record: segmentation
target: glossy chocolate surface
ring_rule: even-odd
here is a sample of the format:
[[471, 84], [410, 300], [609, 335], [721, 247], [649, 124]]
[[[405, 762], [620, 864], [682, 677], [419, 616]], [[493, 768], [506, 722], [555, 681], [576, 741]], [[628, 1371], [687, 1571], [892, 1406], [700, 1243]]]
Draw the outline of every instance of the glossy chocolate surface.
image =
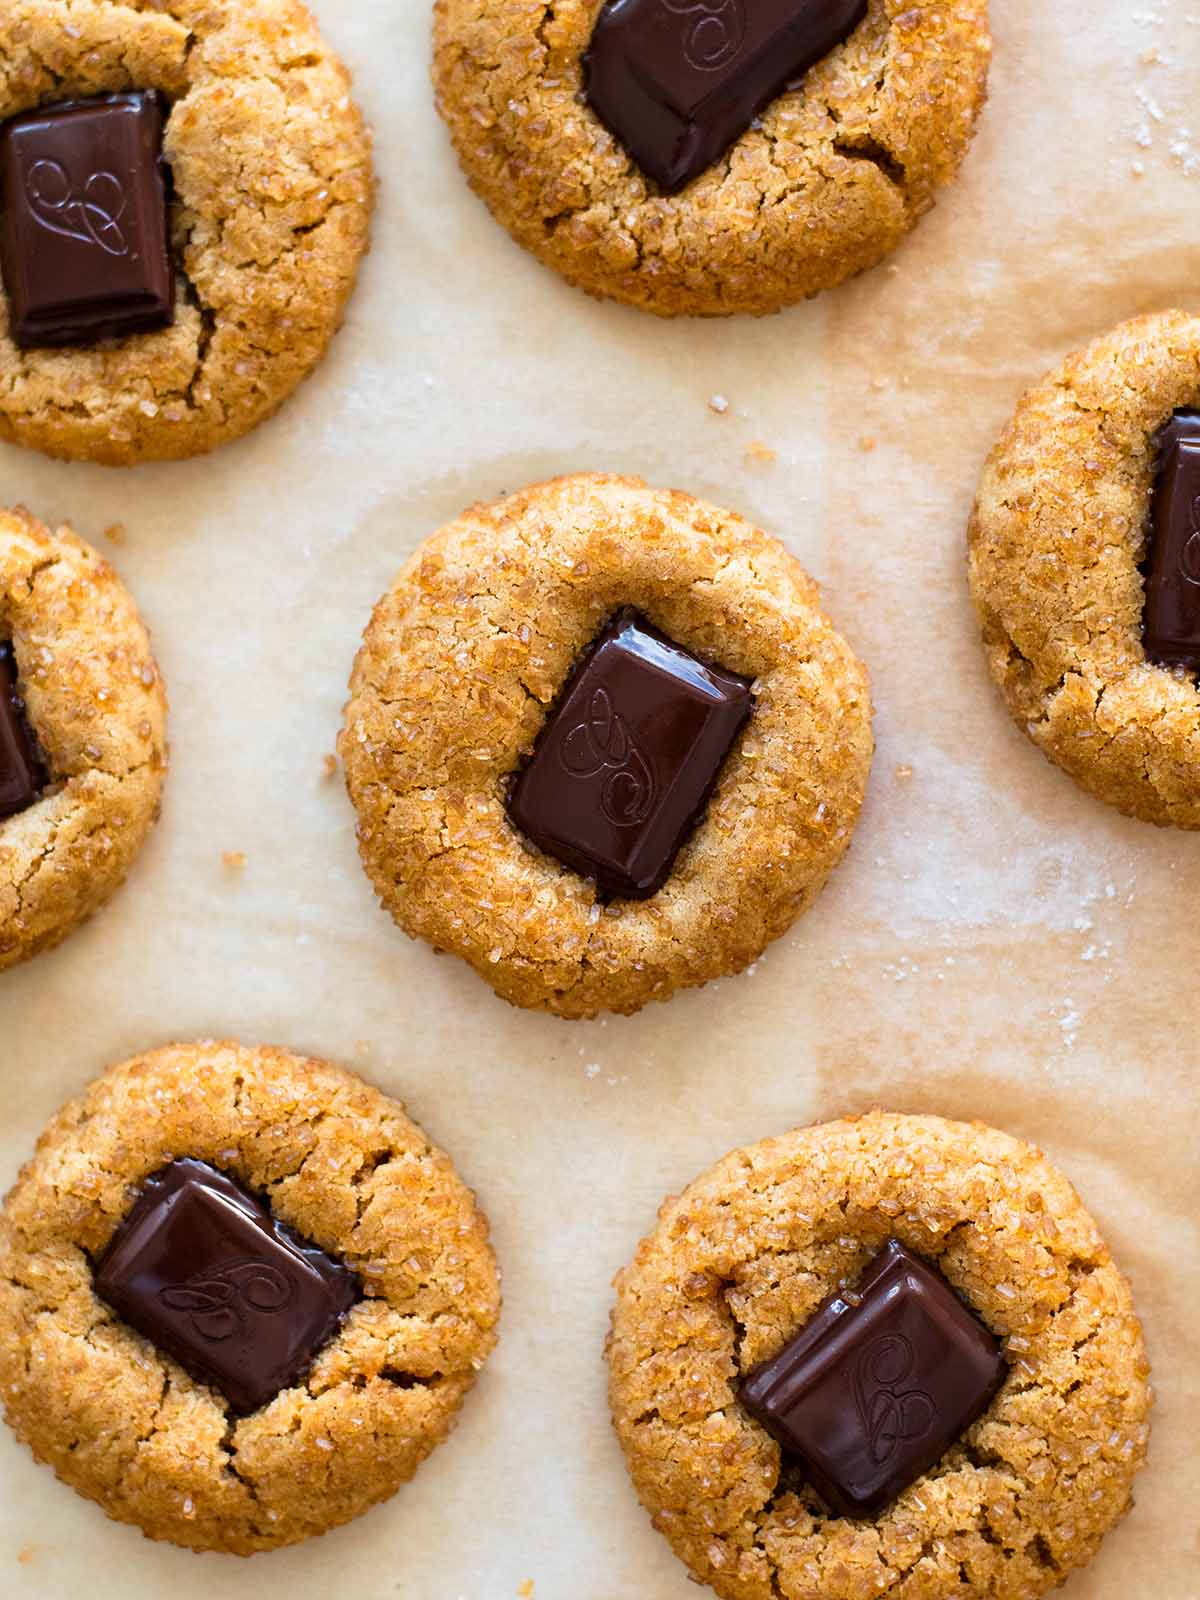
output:
[[849, 35], [867, 12], [866, 0], [611, 0], [601, 12], [584, 59], [585, 91], [592, 109], [649, 176], [668, 194], [675, 193], [714, 164], [772, 100]]
[[985, 1410], [1005, 1379], [1007, 1369], [998, 1342], [933, 1268], [893, 1239], [873, 1261], [853, 1292], [831, 1295], [781, 1354], [753, 1369], [741, 1387], [741, 1402], [799, 1465], [828, 1506], [841, 1516], [875, 1516], [932, 1467]]
[[1152, 500], [1152, 536], [1145, 584], [1144, 645], [1147, 656], [1153, 661], [1200, 670], [1200, 411], [1179, 410], [1158, 434], [1159, 460]]
[[9, 302], [11, 337], [23, 348], [83, 345], [169, 325], [174, 316], [174, 268], [169, 239], [166, 170], [162, 155], [165, 104], [156, 93], [128, 93], [46, 107], [11, 118], [0, 130], [0, 261]]
[[50, 779], [35, 735], [28, 721], [17, 681], [15, 656], [10, 642], [0, 642], [0, 819], [23, 812], [36, 801]]
[[729, 749], [753, 709], [750, 680], [702, 663], [649, 624], [637, 611], [621, 611], [591, 645], [547, 720], [530, 760], [513, 785], [508, 804], [511, 820], [522, 833], [549, 854], [619, 898], [646, 898], [663, 886], [677, 854], [698, 823]]
[[351, 1271], [277, 1221], [266, 1205], [235, 1181], [202, 1161], [181, 1158], [149, 1179], [95, 1271], [96, 1292], [124, 1320], [201, 1381], [221, 1391], [238, 1415], [248, 1415], [303, 1378], [320, 1350], [335, 1333], [360, 1292]]

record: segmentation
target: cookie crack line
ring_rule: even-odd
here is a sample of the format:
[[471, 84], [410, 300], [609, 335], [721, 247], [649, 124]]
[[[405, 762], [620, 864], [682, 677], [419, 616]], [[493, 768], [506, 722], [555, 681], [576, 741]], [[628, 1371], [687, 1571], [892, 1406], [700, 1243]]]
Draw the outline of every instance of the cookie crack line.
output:
[[[177, 24], [184, 36], [181, 42], [181, 57], [185, 67], [200, 44], [200, 33], [189, 26], [183, 13], [183, 8], [169, 0], [154, 0], [153, 9], [128, 5], [122, 0], [98, 0], [110, 11], [123, 13], [136, 29], [148, 18], [164, 17]], [[323, 65], [332, 59], [332, 52], [322, 48], [310, 48], [294, 56], [274, 56], [271, 62], [276, 71], [259, 69], [240, 80], [249, 83], [260, 81], [280, 85], [282, 73], [285, 78]], [[46, 64], [43, 69], [60, 84], [70, 81], [71, 73], [57, 74]], [[181, 94], [167, 93], [167, 99], [176, 104], [197, 86], [189, 82], [189, 88]], [[23, 48], [35, 54], [28, 41], [22, 40]], [[207, 82], [211, 74], [205, 73], [199, 81]], [[38, 55], [39, 65], [44, 59]], [[71, 0], [66, 0], [68, 11]]]
[[[4, 885], [16, 893], [16, 915], [19, 920], [25, 915], [29, 887], [44, 869], [55, 853], [59, 836], [64, 828], [90, 809], [90, 805], [79, 804], [54, 822], [51, 834], [44, 846], [31, 857], [28, 869], [19, 877]], [[65, 782], [101, 778], [110, 779], [118, 788], [134, 777], [156, 765], [151, 759], [129, 767], [117, 775], [101, 769], [91, 769]], [[81, 845], [86, 845], [112, 828], [112, 821], [102, 817], [84, 833], [73, 833], [71, 841], [72, 850]]]
[[861, 161], [873, 166], [890, 185], [901, 194], [907, 204], [909, 199], [907, 174], [903, 165], [882, 143], [869, 136], [846, 136], [835, 138], [832, 142], [832, 150], [852, 160]]

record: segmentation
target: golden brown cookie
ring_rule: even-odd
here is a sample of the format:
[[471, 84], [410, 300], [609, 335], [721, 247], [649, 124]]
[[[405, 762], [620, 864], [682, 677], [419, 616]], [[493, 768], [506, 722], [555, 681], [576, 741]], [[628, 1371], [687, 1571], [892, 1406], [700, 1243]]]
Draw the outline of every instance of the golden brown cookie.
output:
[[0, 645], [12, 643], [20, 692], [45, 765], [46, 785], [28, 808], [0, 819], [0, 971], [57, 944], [111, 897], [126, 875], [158, 813], [166, 768], [166, 697], [147, 634], [132, 599], [106, 561], [67, 527], [51, 531], [23, 510], [0, 512]]
[[[324, 1533], [393, 1494], [448, 1432], [495, 1339], [500, 1287], [484, 1219], [453, 1167], [395, 1103], [344, 1070], [280, 1050], [208, 1042], [161, 1049], [111, 1069], [51, 1122], [0, 1212], [0, 1388], [9, 1422], [38, 1458], [111, 1517], [188, 1548], [251, 1555]], [[302, 1379], [251, 1414], [239, 1417], [219, 1391], [200, 1382], [116, 1316], [96, 1294], [94, 1271], [146, 1180], [179, 1157], [204, 1160], [267, 1201], [276, 1219], [351, 1269], [362, 1293]], [[211, 1340], [227, 1338], [210, 1283], [191, 1301]], [[243, 1318], [271, 1303], [265, 1281], [238, 1307]]]
[[1143, 643], [1144, 582], [1140, 568], [1147, 552], [1151, 495], [1157, 452], [1153, 437], [1177, 408], [1200, 406], [1200, 319], [1179, 311], [1138, 318], [1099, 338], [1026, 394], [987, 461], [969, 531], [969, 574], [989, 668], [1018, 727], [1085, 790], [1129, 815], [1162, 825], [1200, 829], [1200, 707], [1195, 674], [1149, 661]]
[[79, 3], [75, 0], [9, 0], [0, 10], [0, 120], [32, 107], [130, 89], [160, 90], [171, 104], [164, 146], [174, 179], [173, 236], [179, 270], [175, 325], [92, 348], [19, 350], [10, 337], [7, 298], [0, 293], [0, 437], [58, 456], [117, 465], [195, 455], [245, 433], [274, 412], [319, 361], [339, 323], [367, 242], [372, 185], [368, 136], [350, 94], [349, 77], [298, 0], [157, 0], [152, 4]]
[[660, 192], [585, 102], [581, 64], [604, 0], [436, 0], [434, 78], [439, 105], [470, 183], [517, 242], [586, 291], [668, 316], [768, 313], [822, 291], [877, 263], [899, 243], [959, 168], [984, 100], [990, 51], [986, 0], [871, 0], [866, 17], [846, 41], [810, 70], [798, 88], [780, 95], [715, 165], [673, 197]]
[[[872, 1600], [886, 1591], [910, 1600], [1034, 1600], [1092, 1558], [1105, 1532], [1131, 1505], [1131, 1483], [1145, 1456], [1150, 1400], [1142, 1335], [1127, 1285], [1071, 1185], [1038, 1151], [994, 1129], [928, 1117], [878, 1114], [802, 1129], [733, 1153], [663, 1206], [657, 1226], [619, 1277], [608, 1352], [612, 1416], [639, 1496], [694, 1577], [728, 1600]], [[893, 1236], [934, 1266], [1002, 1342], [1009, 1376], [986, 1412], [938, 1463], [874, 1520], [834, 1517], [737, 1398], [739, 1381], [805, 1325], [829, 1292], [853, 1285], [870, 1259]]]
[[[783, 546], [736, 515], [677, 492], [652, 490], [634, 479], [583, 473], [528, 488], [495, 504], [474, 507], [421, 545], [376, 609], [355, 664], [341, 745], [364, 865], [385, 907], [406, 932], [465, 959], [508, 1001], [568, 1017], [635, 1011], [647, 1002], [746, 967], [807, 908], [848, 846], [860, 810], [872, 753], [869, 686], [865, 670], [819, 608], [817, 588]], [[509, 782], [528, 756], [574, 665], [610, 617], [632, 605], [687, 652], [754, 681], [755, 714], [725, 760], [707, 810], [681, 851], [666, 884], [649, 899], [602, 899], [594, 882], [538, 850], [518, 833], [505, 810]]]

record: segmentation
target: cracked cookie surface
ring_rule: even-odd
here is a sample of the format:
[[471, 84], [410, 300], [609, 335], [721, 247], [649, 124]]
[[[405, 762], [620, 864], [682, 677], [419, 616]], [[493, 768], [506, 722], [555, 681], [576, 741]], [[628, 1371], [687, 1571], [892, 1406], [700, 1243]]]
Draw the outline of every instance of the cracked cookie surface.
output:
[[436, 0], [434, 79], [438, 102], [470, 184], [518, 242], [583, 290], [664, 315], [764, 314], [818, 293], [875, 264], [896, 247], [959, 168], [985, 97], [990, 48], [986, 0], [870, 0], [867, 16], [850, 37], [807, 73], [800, 87], [777, 98], [714, 166], [674, 197], [663, 196], [590, 109], [583, 96], [582, 62], [602, 0]]
[[12, 0], [0, 9], [0, 120], [38, 105], [131, 89], [160, 89], [171, 103], [164, 148], [173, 176], [172, 232], [179, 273], [175, 325], [92, 348], [19, 350], [9, 336], [7, 297], [0, 292], [0, 437], [58, 456], [116, 465], [195, 455], [244, 434], [273, 413], [317, 363], [339, 324], [367, 242], [372, 191], [369, 142], [343, 66], [324, 43], [309, 12], [293, 0]]
[[969, 530], [969, 578], [989, 668], [1015, 721], [1037, 747], [1088, 792], [1129, 815], [1161, 825], [1200, 829], [1200, 698], [1196, 674], [1148, 661], [1143, 644], [1144, 584], [1141, 569], [1148, 547], [1157, 432], [1176, 408], [1200, 406], [1200, 319], [1177, 311], [1136, 318], [1090, 344], [1024, 396], [986, 464]]
[[[1034, 1600], [1091, 1558], [1108, 1528], [1131, 1506], [1131, 1484], [1145, 1456], [1150, 1400], [1143, 1338], [1127, 1284], [1070, 1184], [1037, 1150], [997, 1130], [930, 1117], [877, 1113], [793, 1132], [732, 1153], [662, 1207], [657, 1227], [618, 1278], [608, 1355], [613, 1420], [640, 1499], [694, 1576], [727, 1600], [952, 1600]], [[837, 1519], [782, 1461], [778, 1445], [739, 1405], [736, 1384], [757, 1362], [775, 1355], [834, 1289], [851, 1284], [890, 1236], [935, 1264], [1003, 1343], [1010, 1376], [989, 1409], [939, 1463], [875, 1520]]]
[[[374, 612], [355, 665], [340, 746], [364, 864], [384, 907], [407, 933], [466, 959], [505, 1000], [570, 1018], [625, 1011], [746, 967], [808, 908], [847, 848], [861, 807], [873, 750], [868, 674], [819, 608], [818, 589], [783, 546], [736, 515], [676, 491], [654, 491], [635, 479], [582, 473], [530, 487], [494, 504], [474, 507], [421, 545]], [[524, 842], [505, 813], [506, 785], [529, 751], [576, 661], [613, 613], [632, 604], [686, 651], [754, 680], [755, 716], [724, 762], [706, 812], [678, 856], [666, 885], [647, 901], [602, 901], [594, 884]]]
[[56, 945], [111, 897], [124, 879], [158, 814], [166, 767], [166, 696], [148, 636], [132, 599], [109, 564], [66, 526], [52, 531], [24, 511], [0, 511], [0, 639], [11, 640], [28, 715], [49, 765], [51, 784], [29, 809], [0, 820], [0, 971]]
[[[394, 1493], [445, 1436], [495, 1341], [500, 1287], [484, 1218], [450, 1162], [396, 1104], [347, 1071], [282, 1050], [202, 1043], [167, 1047], [113, 1068], [52, 1120], [0, 1212], [0, 1386], [8, 1422], [42, 1462], [113, 1518], [185, 1547], [247, 1555], [290, 1544], [343, 1524]], [[356, 1272], [364, 1293], [302, 1381], [240, 1421], [219, 1393], [199, 1383], [118, 1318], [95, 1294], [91, 1266], [111, 1240], [145, 1178], [183, 1155], [204, 1159], [268, 1199], [274, 1215]]]

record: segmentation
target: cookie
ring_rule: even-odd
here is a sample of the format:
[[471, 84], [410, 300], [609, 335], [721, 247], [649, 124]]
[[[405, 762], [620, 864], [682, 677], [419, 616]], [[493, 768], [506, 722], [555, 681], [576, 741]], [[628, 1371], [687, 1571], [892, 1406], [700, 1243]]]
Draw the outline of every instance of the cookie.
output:
[[63, 1481], [115, 1519], [187, 1548], [250, 1555], [319, 1535], [391, 1496], [445, 1436], [495, 1341], [500, 1291], [485, 1220], [449, 1161], [393, 1102], [345, 1070], [276, 1049], [207, 1042], [163, 1048], [111, 1069], [51, 1122], [0, 1211], [0, 1391], [12, 1429]]
[[0, 512], [0, 971], [55, 945], [104, 904], [122, 883], [158, 814], [166, 767], [166, 696], [148, 636], [133, 601], [106, 560], [65, 526], [52, 531], [23, 510]]
[[[885, 1591], [916, 1600], [1034, 1600], [1093, 1557], [1107, 1529], [1131, 1506], [1131, 1484], [1145, 1457], [1150, 1401], [1143, 1338], [1126, 1282], [1072, 1187], [1040, 1152], [994, 1129], [928, 1117], [877, 1113], [796, 1131], [731, 1154], [662, 1207], [657, 1226], [620, 1276], [607, 1351], [613, 1420], [639, 1497], [692, 1575], [728, 1600], [873, 1600]], [[760, 1419], [765, 1398], [772, 1429], [803, 1436], [804, 1457], [784, 1450]], [[850, 1515], [829, 1502], [859, 1487]]]
[[[64, 0], [10, 0], [0, 15], [0, 122], [10, 118], [0, 149], [5, 196], [4, 289], [0, 299], [0, 437], [60, 457], [116, 465], [193, 456], [244, 434], [273, 413], [319, 361], [339, 324], [367, 241], [372, 188], [369, 142], [345, 71], [298, 0], [156, 0], [153, 5], [84, 5]], [[169, 226], [156, 159], [159, 146], [171, 171]], [[166, 109], [165, 126], [154, 132], [156, 96]]]
[[747, 966], [808, 907], [847, 848], [861, 807], [873, 747], [868, 675], [819, 608], [817, 588], [780, 544], [731, 512], [627, 478], [585, 473], [533, 486], [494, 504], [474, 507], [420, 546], [374, 612], [355, 665], [340, 747], [366, 869], [385, 908], [406, 932], [465, 959], [509, 1002], [570, 1018], [625, 1011]]
[[[1161, 636], [1156, 611], [1190, 592], [1200, 601], [1200, 567], [1189, 573], [1191, 533], [1199, 532], [1200, 476], [1176, 511], [1175, 550], [1161, 550], [1175, 564], [1165, 593], [1162, 573], [1142, 571], [1173, 530], [1164, 527], [1161, 541], [1152, 538], [1152, 511], [1167, 519], [1174, 480], [1166, 430], [1177, 410], [1200, 406], [1200, 317], [1170, 311], [1133, 320], [1096, 340], [1025, 395], [987, 461], [969, 529], [969, 583], [982, 628], [988, 668], [1019, 728], [1086, 791], [1131, 816], [1162, 825], [1200, 829], [1200, 715], [1196, 668], [1171, 663], [1180, 642]], [[1170, 632], [1183, 619], [1162, 617]], [[1200, 609], [1193, 605], [1193, 626], [1200, 629]]]
[[[959, 169], [985, 97], [990, 50], [986, 0], [956, 0], [955, 5], [899, 0], [807, 8], [812, 17], [833, 14], [833, 27], [821, 34], [793, 7], [744, 7], [735, 0], [690, 4], [637, 0], [605, 9], [603, 0], [436, 0], [434, 79], [438, 104], [469, 182], [515, 239], [578, 288], [665, 316], [775, 312], [873, 266], [894, 249]], [[706, 165], [688, 181], [688, 156], [698, 149]]]

